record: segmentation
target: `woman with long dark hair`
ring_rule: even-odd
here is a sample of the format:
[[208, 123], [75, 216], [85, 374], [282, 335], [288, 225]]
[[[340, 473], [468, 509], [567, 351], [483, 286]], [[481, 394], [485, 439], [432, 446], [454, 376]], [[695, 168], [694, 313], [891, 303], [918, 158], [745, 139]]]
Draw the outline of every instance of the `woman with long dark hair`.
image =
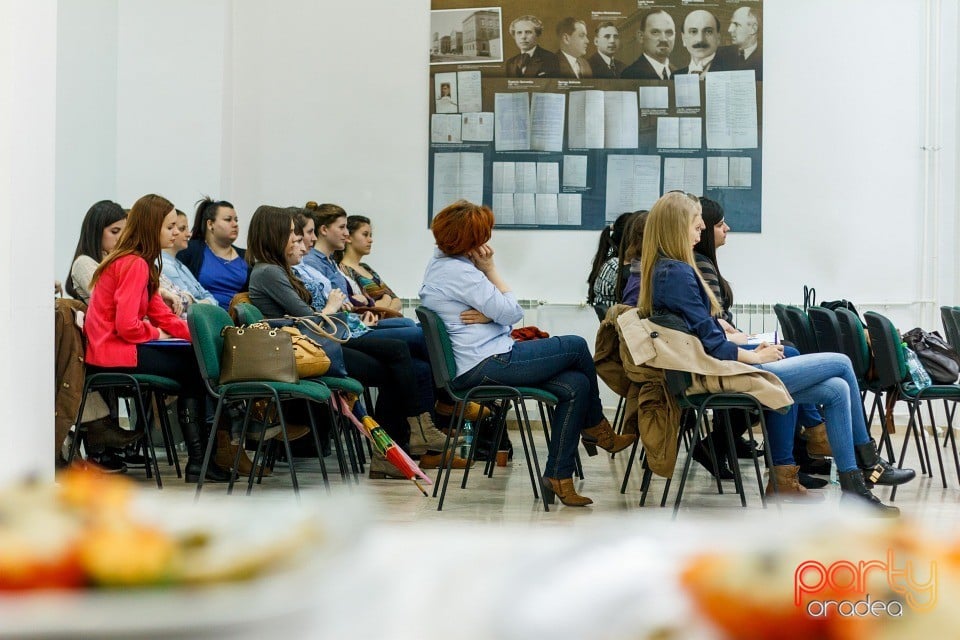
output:
[[625, 229], [634, 213], [629, 212], [621, 214], [614, 222], [604, 227], [599, 238], [598, 245], [587, 281], [588, 287], [587, 304], [593, 306], [599, 320], [603, 320], [608, 309], [617, 303], [618, 293], [617, 283], [622, 264], [619, 259], [621, 242]]
[[101, 262], [114, 248], [126, 224], [127, 212], [118, 204], [108, 200], [102, 200], [91, 206], [83, 220], [80, 234], [69, 273], [65, 281], [67, 294], [85, 303], [89, 302], [92, 277]]

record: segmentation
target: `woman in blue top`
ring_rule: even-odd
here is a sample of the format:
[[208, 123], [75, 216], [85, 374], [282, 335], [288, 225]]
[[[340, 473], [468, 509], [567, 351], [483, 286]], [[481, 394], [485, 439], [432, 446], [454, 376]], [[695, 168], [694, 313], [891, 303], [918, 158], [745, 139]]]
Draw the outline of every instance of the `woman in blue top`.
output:
[[249, 267], [245, 259], [245, 250], [235, 245], [239, 232], [238, 216], [232, 204], [226, 201], [215, 201], [206, 196], [198, 202], [190, 241], [186, 249], [179, 251], [176, 257], [193, 273], [200, 285], [214, 296], [222, 308], [227, 310], [231, 300], [237, 293], [248, 290]]
[[576, 448], [581, 436], [589, 455], [595, 455], [597, 446], [612, 452], [620, 451], [635, 441], [636, 435], [615, 435], [602, 410], [594, 364], [585, 340], [578, 336], [562, 336], [515, 343], [510, 336], [511, 325], [522, 320], [523, 313], [514, 295], [495, 267], [492, 248], [487, 245], [494, 225], [494, 213], [485, 206], [459, 201], [445, 208], [434, 217], [432, 229], [438, 248], [427, 266], [420, 294], [422, 304], [439, 315], [449, 332], [456, 363], [457, 376], [452, 382], [454, 387], [466, 388], [487, 383], [541, 387], [559, 397], [542, 486], [548, 503], [556, 496], [567, 506], [586, 506], [593, 501], [577, 494], [572, 478]]
[[[840, 475], [842, 498], [871, 506], [881, 515], [897, 516], [899, 509], [882, 504], [867, 487], [866, 482], [894, 485], [910, 481], [915, 475], [912, 470], [893, 468], [879, 456], [874, 442], [868, 434], [860, 404], [859, 389], [848, 358], [843, 354], [829, 353], [802, 355], [785, 359], [780, 345], [762, 344], [754, 350], [743, 349], [729, 339], [718, 321], [722, 308], [695, 266], [693, 250], [705, 226], [701, 214], [701, 205], [695, 197], [671, 191], [659, 199], [652, 208], [645, 224], [638, 308], [642, 317], [664, 312], [680, 315], [692, 334], [698, 337], [709, 355], [722, 360], [738, 360], [771, 372], [780, 378], [796, 403], [812, 403], [823, 406], [829, 440]], [[799, 484], [792, 452], [794, 427], [797, 421], [796, 404], [787, 414], [765, 411], [777, 486], [783, 497], [804, 497], [807, 490]], [[766, 492], [773, 493], [769, 483]]]

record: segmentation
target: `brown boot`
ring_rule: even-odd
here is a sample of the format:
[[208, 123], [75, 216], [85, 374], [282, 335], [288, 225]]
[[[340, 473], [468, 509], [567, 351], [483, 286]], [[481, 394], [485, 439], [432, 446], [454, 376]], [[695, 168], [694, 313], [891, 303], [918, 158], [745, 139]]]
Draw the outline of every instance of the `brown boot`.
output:
[[[311, 429], [305, 425], [287, 423], [286, 429], [288, 441], [292, 442], [301, 438], [309, 434]], [[281, 432], [274, 436], [274, 440], [283, 441], [283, 433]]]
[[80, 426], [85, 427], [87, 445], [91, 450], [101, 451], [106, 448], [123, 449], [139, 440], [142, 434], [136, 431], [122, 429], [113, 417], [106, 417], [84, 423]]
[[[420, 469], [436, 469], [442, 464], [441, 453], [426, 453], [420, 456], [419, 465]], [[468, 460], [454, 454], [452, 461], [452, 469], [466, 469], [468, 465]], [[449, 462], [450, 456], [450, 452], [448, 452], [446, 458]]]
[[807, 452], [811, 457], [816, 458], [833, 457], [832, 450], [827, 435], [825, 423], [814, 426], [805, 428], [804, 433]]
[[544, 477], [541, 484], [545, 499], [547, 504], [554, 504], [554, 497], [559, 497], [560, 501], [567, 506], [583, 507], [593, 503], [592, 499], [578, 494], [571, 478], [560, 479], [554, 478]]
[[583, 445], [589, 456], [595, 456], [599, 447], [611, 453], [616, 453], [630, 446], [635, 442], [637, 437], [635, 434], [623, 435], [619, 435], [614, 432], [608, 420], [604, 418], [595, 426], [587, 429], [583, 429], [581, 433]]
[[[798, 476], [800, 467], [796, 465], [774, 465], [772, 469], [772, 473], [768, 479], [766, 490], [766, 496], [771, 497], [777, 496], [783, 501], [801, 501], [810, 502], [823, 500], [822, 494], [809, 492], [804, 486], [800, 484]], [[776, 482], [777, 494], [774, 493], [773, 482], [774, 478]]]
[[[216, 442], [217, 446], [214, 456], [214, 462], [218, 467], [228, 470], [232, 468], [239, 445], [235, 445], [231, 444], [229, 434], [222, 430], [218, 430], [216, 434]], [[238, 467], [238, 473], [242, 476], [248, 476], [253, 466], [252, 462], [245, 449], [241, 451]], [[265, 468], [263, 472], [264, 477], [270, 476], [271, 472], [269, 468]]]

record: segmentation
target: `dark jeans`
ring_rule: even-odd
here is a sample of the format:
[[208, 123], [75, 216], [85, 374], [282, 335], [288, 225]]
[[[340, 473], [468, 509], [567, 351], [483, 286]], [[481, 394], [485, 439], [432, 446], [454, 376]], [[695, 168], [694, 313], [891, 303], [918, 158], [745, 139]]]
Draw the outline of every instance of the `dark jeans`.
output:
[[457, 377], [452, 383], [455, 388], [464, 389], [483, 384], [539, 387], [557, 396], [559, 401], [555, 413], [548, 457], [544, 471], [546, 476], [560, 479], [572, 477], [575, 466], [575, 454], [582, 429], [597, 425], [604, 418], [593, 359], [583, 338], [570, 335], [514, 343], [512, 351], [488, 357], [473, 368]]

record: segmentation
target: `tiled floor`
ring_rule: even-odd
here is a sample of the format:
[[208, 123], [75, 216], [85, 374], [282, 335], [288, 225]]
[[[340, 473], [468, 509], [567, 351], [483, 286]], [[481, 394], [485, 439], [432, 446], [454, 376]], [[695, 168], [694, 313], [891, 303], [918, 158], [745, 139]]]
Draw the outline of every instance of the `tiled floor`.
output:
[[[375, 517], [378, 521], [399, 525], [412, 522], [434, 521], [532, 524], [550, 526], [563, 526], [602, 514], [641, 514], [645, 517], [669, 519], [679, 479], [679, 462], [666, 509], [659, 506], [665, 480], [655, 477], [645, 507], [639, 507], [641, 471], [635, 464], [624, 495], [619, 490], [626, 467], [628, 450], [612, 459], [607, 453], [588, 458], [581, 448], [585, 480], [578, 482], [579, 491], [593, 499], [595, 504], [586, 508], [568, 508], [558, 503], [546, 514], [540, 501], [534, 499], [517, 432], [510, 432], [517, 453], [507, 467], [496, 468], [493, 478], [484, 477], [482, 463], [471, 470], [467, 489], [460, 488], [463, 471], [453, 471], [442, 511], [437, 511], [438, 499], [423, 496], [411, 482], [400, 480], [371, 480], [366, 477], [340, 476], [334, 455], [327, 458], [331, 490], [339, 492], [357, 492], [372, 497], [377, 505]], [[948, 488], [943, 488], [931, 437], [930, 454], [933, 461], [934, 477], [921, 475], [916, 449], [908, 453], [908, 465], [917, 469], [919, 478], [899, 488], [895, 503], [907, 517], [936, 526], [960, 525], [960, 487], [950, 448], [942, 449]], [[690, 516], [753, 517], [779, 517], [775, 506], [762, 507], [752, 461], [741, 460], [748, 507], [741, 508], [732, 482], [724, 482], [724, 495], [718, 495], [714, 481], [706, 471], [694, 463], [684, 493], [679, 519]], [[287, 466], [278, 465], [273, 476], [254, 488], [253, 492], [282, 500], [292, 498], [292, 488]], [[298, 459], [296, 467], [301, 488], [306, 491], [323, 487], [317, 460]], [[820, 506], [785, 504], [782, 513], [792, 513], [806, 509], [839, 510], [839, 487], [834, 485], [811, 493], [823, 495]], [[195, 487], [175, 478], [170, 467], [162, 467], [166, 492], [190, 492]], [[224, 485], [207, 484], [203, 495], [225, 494]], [[874, 491], [885, 502], [889, 502], [890, 488], [879, 488]], [[538, 448], [541, 465], [547, 454], [541, 439]], [[892, 437], [898, 453], [903, 432]], [[235, 492], [237, 500], [242, 500], [245, 486], [238, 486]], [[131, 470], [129, 475], [143, 479], [142, 470]], [[428, 472], [432, 479], [436, 477], [436, 470]]]

